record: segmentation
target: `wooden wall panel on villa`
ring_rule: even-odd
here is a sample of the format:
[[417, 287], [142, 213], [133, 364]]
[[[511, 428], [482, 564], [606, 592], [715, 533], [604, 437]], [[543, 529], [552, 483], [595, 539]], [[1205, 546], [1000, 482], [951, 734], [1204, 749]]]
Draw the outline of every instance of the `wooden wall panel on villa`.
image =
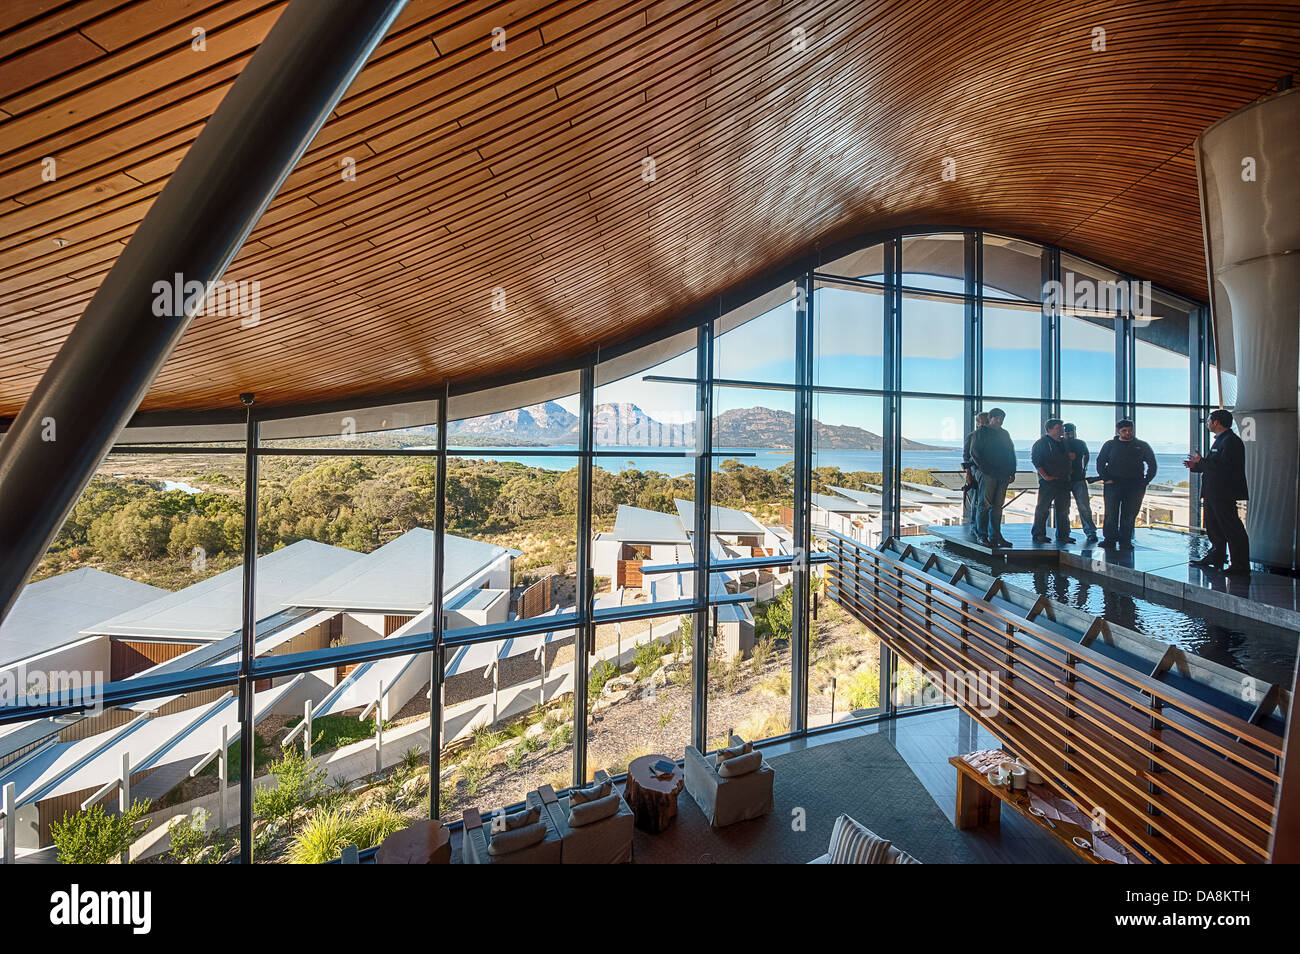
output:
[[198, 647], [199, 643], [168, 642], [111, 638], [110, 643], [110, 681], [122, 680], [151, 667], [172, 659]]

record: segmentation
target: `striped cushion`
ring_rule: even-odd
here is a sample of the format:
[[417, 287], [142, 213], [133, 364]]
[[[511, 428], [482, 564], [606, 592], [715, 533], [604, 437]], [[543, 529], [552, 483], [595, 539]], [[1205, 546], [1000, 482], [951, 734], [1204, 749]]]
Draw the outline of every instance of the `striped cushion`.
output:
[[921, 864], [921, 862], [909, 854], [900, 850], [893, 862], [895, 864]]
[[890, 841], [881, 839], [872, 832], [845, 814], [841, 814], [837, 819], [832, 831], [829, 848], [830, 864], [884, 864], [891, 845]]

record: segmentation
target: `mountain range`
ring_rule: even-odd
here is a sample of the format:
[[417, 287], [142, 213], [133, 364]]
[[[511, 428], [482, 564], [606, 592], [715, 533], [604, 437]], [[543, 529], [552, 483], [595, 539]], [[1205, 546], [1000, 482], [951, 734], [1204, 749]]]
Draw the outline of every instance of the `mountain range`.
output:
[[[579, 444], [579, 417], [553, 401], [450, 424], [447, 439], [454, 444], [573, 445]], [[692, 447], [695, 443], [695, 421], [660, 422], [633, 403], [600, 403], [594, 410], [595, 441], [598, 446], [667, 447]], [[757, 447], [785, 449], [793, 448], [794, 416], [789, 412], [760, 407], [725, 410], [715, 417], [713, 441], [717, 447]], [[829, 425], [814, 420], [814, 449], [881, 450], [883, 443], [881, 436], [853, 425]], [[942, 449], [904, 438], [904, 450], [937, 450]]]

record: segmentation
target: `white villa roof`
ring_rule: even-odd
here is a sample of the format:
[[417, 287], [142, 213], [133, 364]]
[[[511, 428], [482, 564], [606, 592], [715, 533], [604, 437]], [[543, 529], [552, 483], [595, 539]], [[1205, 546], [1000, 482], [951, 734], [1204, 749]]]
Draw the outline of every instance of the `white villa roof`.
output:
[[[0, 774], [0, 786], [12, 782], [15, 786], [18, 806], [101, 786], [121, 776], [122, 756], [129, 753], [133, 772], [156, 765], [190, 759], [197, 762], [220, 746], [221, 727], [226, 726], [228, 744], [239, 737], [238, 699], [229, 697], [210, 704], [151, 719], [142, 714], [125, 726], [78, 740], [54, 743], [33, 752]], [[254, 719], [259, 722], [298, 682], [296, 678], [278, 686], [255, 694]]]
[[[432, 600], [432, 573], [435, 532], [418, 527], [398, 537], [352, 564], [331, 575], [319, 576], [294, 593], [293, 604], [301, 606], [359, 611], [418, 612], [429, 607]], [[448, 594], [504, 556], [519, 556], [520, 552], [493, 544], [448, 534], [444, 541], [443, 586]]]
[[86, 628], [108, 615], [126, 612], [168, 594], [164, 589], [111, 574], [94, 568], [86, 567], [33, 583], [24, 587], [9, 614], [0, 625], [0, 665], [16, 662], [86, 639]]
[[922, 502], [932, 502], [947, 504], [958, 504], [962, 503], [964, 495], [962, 491], [943, 487], [924, 485], [906, 481], [900, 481], [904, 499], [915, 499]]
[[620, 542], [645, 543], [688, 544], [689, 539], [678, 515], [624, 505], [619, 505], [617, 512], [615, 524], [611, 537]]
[[829, 512], [842, 514], [879, 513], [879, 506], [873, 506], [841, 496], [835, 496], [813, 493], [810, 498], [813, 504]]
[[[242, 623], [242, 567], [236, 567], [178, 591], [170, 593], [87, 628], [82, 632], [133, 637], [173, 638], [202, 642], [220, 639], [240, 630]], [[294, 598], [303, 588], [362, 559], [365, 554], [309, 540], [303, 540], [258, 558], [256, 569], [257, 620], [274, 615], [290, 606], [302, 605]]]
[[[835, 493], [866, 505], [878, 510], [882, 507], [882, 498], [878, 490], [866, 491], [837, 487], [828, 487]], [[902, 495], [901, 509], [908, 510], [918, 510], [922, 504], [913, 501], [905, 491]]]
[[[709, 508], [710, 533], [733, 534], [755, 534], [762, 535], [767, 531], [753, 516], [743, 511], [714, 505]], [[681, 522], [684, 527], [693, 529], [695, 519], [693, 502], [676, 498], [675, 502]]]

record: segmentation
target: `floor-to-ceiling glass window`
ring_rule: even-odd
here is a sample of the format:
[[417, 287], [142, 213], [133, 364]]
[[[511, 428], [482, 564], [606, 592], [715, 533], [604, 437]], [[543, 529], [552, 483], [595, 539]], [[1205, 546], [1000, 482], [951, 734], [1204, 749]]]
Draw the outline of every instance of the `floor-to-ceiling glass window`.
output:
[[[1202, 372], [1192, 356], [1191, 304], [1156, 289], [1149, 312], [1117, 272], [1061, 252], [1059, 354], [1044, 351], [1044, 267], [1057, 253], [1019, 238], [959, 231], [889, 235], [780, 285], [589, 359], [591, 387], [584, 396], [580, 371], [548, 369], [519, 384], [453, 388], [442, 436], [436, 399], [329, 414], [260, 410], [253, 666], [242, 687], [253, 696], [253, 827], [240, 831], [241, 720], [211, 709], [228, 738], [141, 771], [132, 791], [175, 813], [210, 805], [226, 780], [225, 843], [215, 822], [177, 839], [177, 850], [222, 857], [243, 841], [257, 861], [320, 860], [349, 844], [364, 847], [428, 810], [432, 782], [444, 822], [458, 821], [464, 809], [511, 806], [541, 784], [569, 787], [576, 764], [617, 774], [641, 754], [679, 755], [697, 735], [712, 749], [734, 732], [756, 741], [789, 732], [804, 701], [809, 729], [877, 715], [892, 691], [881, 670], [881, 643], [851, 592], [836, 587], [825, 563], [808, 565], [808, 672], [796, 672], [798, 514], [805, 505], [814, 555], [843, 540], [879, 548], [896, 519], [905, 535], [962, 519], [958, 471], [971, 408], [1002, 405], [1023, 471], [1052, 401], [1095, 453], [1128, 413], [1161, 467], [1143, 522], [1184, 526], [1191, 384]], [[28, 603], [72, 574], [111, 574], [86, 625], [108, 677], [123, 682], [144, 673], [211, 671], [211, 685], [108, 709], [108, 721], [176, 716], [240, 691], [244, 478], [241, 424], [203, 454], [171, 450], [110, 456], [87, 489], [23, 598]], [[22, 733], [0, 733], [0, 778], [25, 744], [72, 744], [89, 723], [25, 718]], [[75, 813], [90, 792], [57, 792], [66, 804], [23, 804], [37, 849], [60, 811]], [[938, 702], [924, 675], [901, 663], [892, 698], [899, 709]], [[715, 333], [709, 415], [701, 415], [697, 327], [711, 320]], [[1033, 492], [1008, 504], [1007, 521], [1030, 520]], [[708, 501], [697, 499], [697, 464], [707, 444]], [[706, 555], [713, 568], [700, 602], [693, 569]], [[579, 567], [589, 565], [594, 583], [589, 607], [580, 598]], [[696, 509], [708, 504], [708, 539], [696, 540]], [[896, 452], [898, 487], [886, 489], [885, 458]], [[706, 653], [706, 686], [695, 684], [694, 652]], [[587, 710], [574, 713], [581, 678]], [[886, 347], [896, 329], [897, 360]]]

